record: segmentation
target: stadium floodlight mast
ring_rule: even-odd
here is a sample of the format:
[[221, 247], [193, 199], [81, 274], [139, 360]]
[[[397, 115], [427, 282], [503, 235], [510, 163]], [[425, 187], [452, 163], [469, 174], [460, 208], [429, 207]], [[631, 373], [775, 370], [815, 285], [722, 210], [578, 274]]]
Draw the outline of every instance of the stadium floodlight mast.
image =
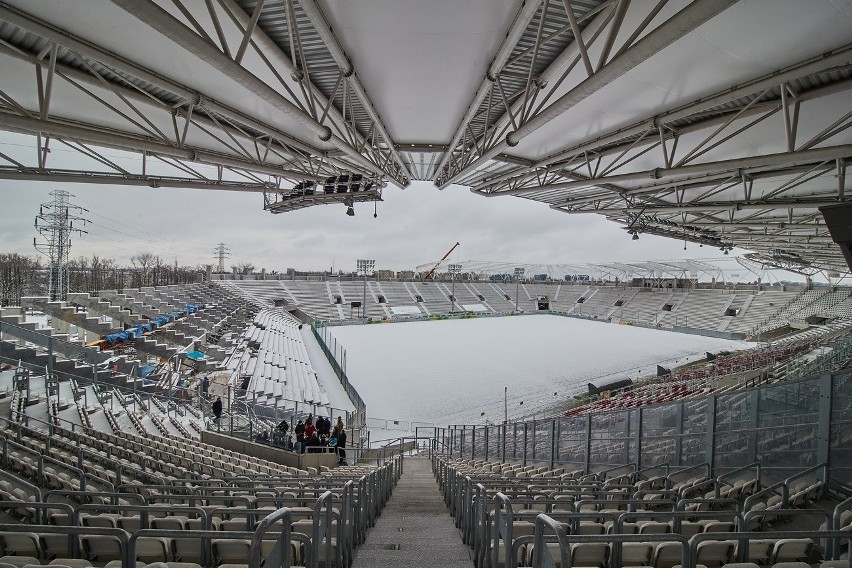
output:
[[519, 309], [519, 285], [520, 279], [524, 276], [525, 272], [525, 268], [521, 267], [516, 267], [514, 270], [514, 276], [516, 283], [516, 292], [515, 311], [517, 312]]
[[462, 268], [462, 264], [448, 264], [448, 270], [451, 275], [452, 282], [451, 303], [451, 313], [455, 313], [455, 297], [454, 286], [456, 277], [461, 273]]
[[357, 259], [356, 264], [358, 273], [363, 273], [364, 279], [364, 285], [362, 309], [363, 316], [366, 318], [367, 276], [373, 272], [376, 260], [372, 259]]

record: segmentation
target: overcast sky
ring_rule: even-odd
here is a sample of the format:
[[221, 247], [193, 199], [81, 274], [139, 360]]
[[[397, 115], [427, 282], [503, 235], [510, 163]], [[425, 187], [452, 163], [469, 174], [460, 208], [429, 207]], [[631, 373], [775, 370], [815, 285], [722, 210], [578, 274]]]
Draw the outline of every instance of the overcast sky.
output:
[[[232, 253], [225, 266], [248, 262], [259, 268], [282, 271], [288, 268], [354, 270], [356, 258], [376, 258], [376, 269], [405, 270], [440, 258], [457, 240], [462, 245], [452, 254], [452, 260], [481, 260], [520, 263], [573, 263], [603, 261], [691, 258], [722, 258], [721, 251], [689, 243], [685, 252], [683, 242], [646, 235], [634, 242], [621, 227], [596, 215], [581, 216], [561, 214], [540, 203], [513, 197], [487, 198], [472, 194], [466, 187], [452, 186], [440, 192], [431, 182], [415, 182], [404, 191], [388, 185], [374, 219], [372, 204], [355, 204], [356, 216], [348, 217], [342, 204], [323, 205], [278, 215], [263, 211], [262, 195], [219, 191], [11, 181], [0, 180], [0, 251], [33, 254], [34, 220], [41, 203], [50, 201], [49, 191], [64, 188], [76, 196], [73, 202], [88, 209], [88, 235], [73, 238], [71, 257], [98, 255], [124, 263], [140, 251], [160, 255], [166, 262], [192, 265], [213, 263], [216, 243], [224, 242]], [[1, 133], [0, 151], [28, 163], [34, 153], [31, 137]], [[55, 145], [48, 166], [69, 168], [76, 155]], [[120, 158], [121, 152], [106, 150], [111, 158]]]

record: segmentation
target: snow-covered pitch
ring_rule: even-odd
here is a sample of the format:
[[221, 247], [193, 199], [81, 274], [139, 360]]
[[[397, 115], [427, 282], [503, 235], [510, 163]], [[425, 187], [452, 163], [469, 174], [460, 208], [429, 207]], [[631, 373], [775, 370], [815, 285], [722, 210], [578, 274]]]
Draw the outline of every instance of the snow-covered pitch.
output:
[[669, 366], [704, 357], [705, 351], [733, 350], [748, 347], [748, 343], [602, 322], [546, 315], [333, 327], [330, 332], [347, 348], [347, 375], [367, 404], [369, 417], [433, 423], [437, 425], [500, 423], [504, 414], [504, 387], [508, 387], [508, 413], [510, 419], [525, 416], [552, 414], [560, 402], [585, 389], [590, 380], [612, 375], [635, 378], [655, 373], [657, 364]]

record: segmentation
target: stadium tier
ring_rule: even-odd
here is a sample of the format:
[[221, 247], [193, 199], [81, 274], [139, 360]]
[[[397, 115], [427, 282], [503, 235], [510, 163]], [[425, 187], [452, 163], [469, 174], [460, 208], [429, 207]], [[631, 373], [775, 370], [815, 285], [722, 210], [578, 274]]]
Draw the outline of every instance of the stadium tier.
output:
[[515, 300], [524, 313], [547, 311], [594, 319], [626, 322], [669, 329], [693, 330], [723, 337], [752, 337], [764, 339], [776, 339], [814, 325], [852, 320], [852, 292], [848, 289], [785, 290], [744, 288], [694, 289], [653, 288], [573, 283], [525, 283], [519, 287], [519, 297], [515, 299], [515, 286], [493, 282], [458, 282], [455, 286], [455, 302], [451, 302], [453, 284], [442, 281], [406, 281], [348, 280], [335, 278], [327, 280], [223, 280], [215, 283], [246, 300], [269, 306], [275, 305], [298, 310], [313, 319], [332, 321], [356, 320], [362, 318], [390, 321], [416, 317], [428, 317], [456, 312], [502, 314], [515, 311]]
[[[518, 287], [521, 310], [717, 336], [762, 338], [762, 342], [738, 352], [708, 353], [705, 359], [622, 384], [599, 384], [553, 417], [494, 424], [420, 428], [414, 437], [371, 447], [365, 429], [367, 410], [322, 334], [325, 325], [515, 314], [515, 288], [496, 282], [455, 283], [410, 281], [240, 280], [72, 295], [63, 303], [28, 297], [24, 306], [0, 311], [0, 435], [4, 447], [0, 472], [0, 566], [168, 566], [183, 568], [307, 566], [344, 568], [381, 565], [366, 538], [392, 539], [377, 521], [380, 513], [402, 526], [411, 513], [404, 501], [416, 491], [441, 496], [456, 524], [446, 538], [462, 537], [476, 568], [531, 566], [790, 566], [846, 566], [852, 518], [852, 403], [848, 366], [852, 352], [849, 290], [663, 290], [583, 284], [530, 282]], [[349, 442], [345, 461], [332, 446], [301, 451], [278, 426], [316, 416], [332, 417], [345, 415]], [[330, 379], [348, 401], [333, 398]], [[329, 365], [331, 376], [321, 376], [319, 367]], [[212, 402], [225, 399], [218, 416]], [[432, 468], [438, 487], [423, 472]], [[398, 482], [407, 488], [390, 498]]]

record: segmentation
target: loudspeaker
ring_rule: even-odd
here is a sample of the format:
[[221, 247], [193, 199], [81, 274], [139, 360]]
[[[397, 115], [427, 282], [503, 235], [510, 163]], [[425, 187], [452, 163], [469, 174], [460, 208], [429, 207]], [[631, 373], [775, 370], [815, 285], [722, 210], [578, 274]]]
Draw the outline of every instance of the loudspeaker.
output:
[[822, 207], [818, 208], [822, 214], [834, 242], [839, 245], [848, 265], [850, 270], [852, 270], [852, 203], [841, 204]]

